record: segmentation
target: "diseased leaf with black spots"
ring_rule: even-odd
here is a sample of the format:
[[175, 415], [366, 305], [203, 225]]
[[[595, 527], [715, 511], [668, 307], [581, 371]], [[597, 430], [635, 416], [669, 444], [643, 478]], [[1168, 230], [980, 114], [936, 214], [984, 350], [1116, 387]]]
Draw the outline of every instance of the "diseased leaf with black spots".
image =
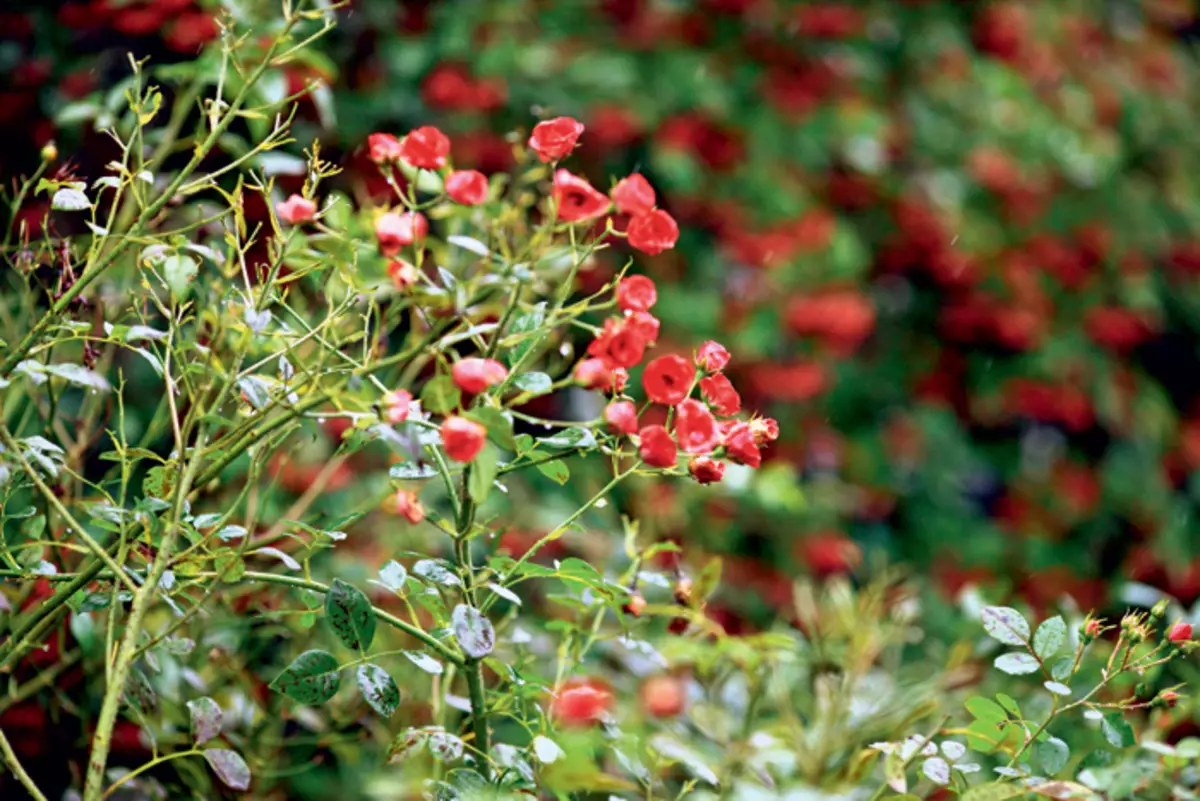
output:
[[400, 703], [400, 691], [392, 677], [381, 667], [371, 664], [364, 664], [358, 667], [356, 675], [358, 686], [368, 704], [378, 713], [386, 719], [394, 714]]
[[340, 678], [337, 659], [327, 652], [318, 650], [312, 650], [301, 653], [269, 686], [304, 705], [318, 705], [330, 700], [340, 688]]
[[353, 650], [364, 650], [371, 645], [375, 632], [376, 623], [373, 608], [364, 593], [339, 579], [335, 579], [326, 597], [325, 607], [327, 620], [337, 636], [346, 647]]
[[236, 752], [226, 749], [207, 749], [203, 753], [206, 760], [216, 775], [228, 786], [232, 789], [240, 791], [248, 790], [251, 782], [251, 771], [241, 756]]

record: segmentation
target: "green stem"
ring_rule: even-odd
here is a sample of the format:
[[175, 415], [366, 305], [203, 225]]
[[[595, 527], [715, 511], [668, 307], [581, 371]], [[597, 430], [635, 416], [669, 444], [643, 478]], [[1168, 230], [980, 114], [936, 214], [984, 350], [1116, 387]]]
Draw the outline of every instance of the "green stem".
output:
[[160, 756], [140, 766], [136, 769], [126, 774], [111, 785], [104, 792], [102, 798], [106, 799], [122, 785], [144, 772], [169, 761], [180, 758], [194, 756], [202, 756], [203, 752], [198, 749], [192, 749], [185, 751], [177, 752]]
[[[95, 580], [103, 570], [103, 563], [96, 559], [81, 572], [72, 576], [55, 576], [45, 577], [55, 581], [69, 581], [67, 585], [45, 601], [11, 633], [10, 637], [0, 646], [0, 673], [4, 672], [23, 654], [24, 650], [38, 643], [35, 630], [42, 621], [50, 618], [66, 604], [74, 594]], [[0, 576], [7, 577], [16, 571], [0, 571]]]
[[4, 760], [17, 779], [35, 801], [47, 801], [46, 797], [38, 788], [21, 764], [4, 733], [0, 729], [0, 749], [3, 753]]

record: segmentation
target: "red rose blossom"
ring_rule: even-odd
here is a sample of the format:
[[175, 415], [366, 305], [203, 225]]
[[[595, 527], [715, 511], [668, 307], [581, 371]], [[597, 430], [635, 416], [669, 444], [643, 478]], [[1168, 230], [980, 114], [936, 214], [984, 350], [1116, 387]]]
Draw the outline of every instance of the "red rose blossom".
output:
[[599, 359], [611, 369], [633, 367], [640, 363], [649, 344], [643, 329], [630, 323], [630, 318], [619, 320], [610, 318], [606, 322], [601, 334], [587, 347], [588, 354]]
[[479, 205], [487, 200], [489, 188], [487, 178], [480, 172], [473, 170], [452, 171], [445, 180], [445, 189], [447, 194], [453, 201], [462, 205]]
[[680, 447], [686, 452], [692, 454], [702, 454], [711, 452], [718, 444], [720, 436], [715, 418], [705, 405], [695, 399], [685, 399], [675, 407], [675, 431]]
[[380, 164], [394, 162], [400, 159], [402, 154], [400, 141], [393, 134], [381, 133], [373, 133], [368, 136], [368, 148], [370, 160]]
[[293, 193], [287, 200], [278, 204], [276, 208], [279, 218], [292, 225], [302, 224], [312, 220], [316, 210], [315, 202]]
[[718, 414], [725, 416], [736, 415], [741, 409], [741, 400], [739, 395], [728, 378], [723, 373], [716, 373], [701, 378], [699, 383], [702, 395]]
[[614, 401], [607, 406], [604, 413], [605, 420], [609, 427], [614, 433], [627, 434], [634, 434], [637, 430], [637, 409], [631, 401]]
[[502, 382], [507, 378], [508, 372], [504, 366], [496, 360], [473, 357], [468, 357], [456, 362], [452, 369], [452, 379], [459, 389], [469, 394], [478, 394], [493, 386]]
[[432, 126], [424, 126], [411, 131], [400, 145], [400, 157], [409, 164], [420, 169], [437, 170], [445, 166], [450, 150], [450, 141], [440, 130]]
[[622, 279], [617, 286], [615, 294], [618, 306], [623, 312], [647, 311], [654, 306], [657, 300], [657, 294], [654, 282], [645, 276], [637, 275], [630, 275]]
[[594, 188], [584, 179], [574, 175], [565, 169], [558, 169], [555, 174], [552, 194], [557, 210], [557, 218], [565, 222], [577, 222], [594, 219], [607, 213], [610, 207], [610, 201], [608, 197]]
[[689, 472], [697, 482], [703, 485], [720, 482], [724, 478], [725, 468], [725, 463], [706, 457], [693, 457], [688, 464]]
[[731, 427], [724, 437], [726, 452], [730, 459], [737, 463], [756, 468], [761, 465], [761, 455], [750, 426], [745, 423], [737, 423]]
[[667, 429], [660, 425], [651, 425], [641, 429], [639, 433], [639, 455], [645, 463], [652, 466], [665, 468], [674, 466], [677, 460], [676, 445]]
[[1168, 635], [1168, 640], [1173, 643], [1179, 643], [1188, 641], [1192, 639], [1193, 630], [1191, 624], [1182, 621], [1174, 624], [1170, 629]]
[[574, 372], [574, 380], [587, 389], [604, 391], [612, 386], [612, 374], [610, 369], [601, 358], [586, 358], [577, 363]]
[[660, 326], [660, 321], [649, 312], [641, 311], [636, 311], [627, 315], [625, 324], [635, 330], [646, 340], [647, 344], [653, 344], [657, 339]]
[[528, 144], [537, 154], [543, 163], [547, 163], [559, 160], [570, 154], [576, 146], [579, 138], [584, 130], [584, 125], [571, 117], [559, 117], [538, 123], [534, 128]]
[[642, 377], [643, 387], [648, 398], [654, 402], [672, 406], [676, 405], [688, 397], [695, 374], [694, 368], [686, 359], [674, 354], [670, 354], [653, 360], [646, 367]]
[[727, 365], [730, 359], [730, 355], [726, 348], [717, 342], [709, 340], [702, 344], [697, 351], [696, 365], [706, 372], [720, 371]]
[[626, 232], [629, 244], [636, 249], [653, 256], [674, 247], [679, 235], [678, 225], [668, 213], [660, 209], [656, 209], [635, 218], [630, 222]]
[[654, 208], [656, 200], [655, 190], [640, 173], [634, 173], [615, 184], [610, 194], [618, 212], [634, 216], [646, 214]]
[[551, 716], [566, 725], [578, 727], [591, 725], [601, 720], [613, 704], [613, 695], [598, 683], [584, 680], [575, 682], [561, 688], [555, 696], [551, 706]]
[[464, 417], [454, 416], [446, 419], [442, 424], [440, 430], [444, 448], [447, 455], [452, 459], [459, 462], [469, 462], [474, 459], [483, 448], [486, 438], [486, 428], [482, 425]]
[[417, 282], [417, 273], [415, 267], [410, 263], [403, 260], [396, 259], [389, 262], [387, 269], [388, 274], [396, 288], [402, 291], [407, 289]]
[[417, 239], [423, 239], [428, 233], [428, 220], [419, 212], [410, 212], [401, 213], [389, 212], [382, 215], [376, 221], [375, 228], [380, 250], [386, 257], [394, 256], [404, 246], [410, 245]]

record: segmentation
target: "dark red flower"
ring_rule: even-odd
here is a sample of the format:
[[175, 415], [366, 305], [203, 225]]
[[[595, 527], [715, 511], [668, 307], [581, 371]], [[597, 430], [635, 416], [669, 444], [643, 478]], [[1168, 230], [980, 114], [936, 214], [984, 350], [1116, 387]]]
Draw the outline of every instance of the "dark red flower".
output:
[[726, 348], [717, 342], [709, 340], [702, 344], [697, 351], [696, 365], [706, 372], [721, 371], [727, 365], [730, 359], [730, 355]]
[[657, 292], [654, 282], [645, 276], [637, 275], [630, 275], [622, 279], [617, 286], [615, 294], [618, 307], [624, 312], [647, 311], [657, 302]]
[[487, 200], [489, 189], [487, 178], [480, 172], [473, 170], [452, 171], [446, 178], [445, 183], [446, 194], [455, 202], [464, 205], [479, 205]]
[[400, 157], [409, 164], [420, 169], [437, 170], [445, 166], [450, 150], [450, 141], [440, 130], [432, 126], [424, 126], [411, 131], [400, 145]]
[[677, 459], [676, 445], [666, 428], [660, 425], [651, 425], [641, 429], [639, 433], [639, 455], [646, 464], [656, 467], [665, 468], [675, 466]]
[[725, 472], [725, 463], [704, 456], [694, 457], [690, 460], [688, 465], [690, 473], [697, 482], [703, 485], [722, 482]]
[[537, 154], [543, 163], [547, 163], [560, 160], [572, 152], [584, 130], [584, 125], [573, 118], [564, 116], [538, 123], [534, 128], [528, 144]]
[[642, 377], [643, 387], [648, 398], [655, 402], [670, 406], [677, 405], [689, 395], [695, 375], [695, 368], [685, 359], [673, 353], [655, 359], [646, 366]]
[[616, 184], [610, 194], [618, 212], [634, 216], [646, 214], [654, 208], [656, 201], [656, 195], [654, 189], [640, 173], [633, 173]]
[[637, 430], [637, 409], [631, 401], [615, 401], [607, 406], [604, 413], [605, 420], [608, 426], [614, 433], [627, 434], [634, 434]]
[[716, 373], [701, 378], [699, 383], [702, 395], [718, 414], [725, 416], [736, 415], [741, 409], [741, 397], [728, 378], [722, 373]]
[[476, 357], [467, 357], [455, 363], [452, 369], [452, 379], [459, 389], [469, 394], [478, 394], [495, 385], [504, 381], [508, 374], [506, 368], [499, 362], [495, 360]]
[[693, 399], [685, 399], [675, 407], [675, 434], [681, 449], [690, 454], [709, 454], [719, 443], [720, 435], [716, 421], [709, 409], [702, 403]]
[[724, 444], [726, 452], [730, 459], [737, 463], [757, 468], [761, 463], [761, 455], [752, 430], [747, 423], [736, 423], [725, 433]]
[[456, 461], [463, 462], [469, 462], [475, 458], [482, 449], [485, 443], [487, 432], [485, 426], [463, 417], [455, 416], [446, 419], [442, 424], [440, 430], [444, 449], [447, 456]]
[[558, 219], [567, 222], [576, 222], [598, 218], [609, 212], [610, 202], [608, 197], [594, 188], [584, 179], [574, 175], [564, 169], [560, 169], [555, 172], [552, 196], [556, 205]]
[[383, 133], [373, 133], [368, 136], [368, 149], [371, 160], [377, 163], [392, 163], [400, 159], [402, 154], [400, 141], [393, 134]]
[[678, 239], [679, 229], [674, 219], [666, 212], [660, 209], [656, 209], [636, 217], [630, 223], [626, 231], [629, 244], [636, 249], [652, 256], [674, 247]]

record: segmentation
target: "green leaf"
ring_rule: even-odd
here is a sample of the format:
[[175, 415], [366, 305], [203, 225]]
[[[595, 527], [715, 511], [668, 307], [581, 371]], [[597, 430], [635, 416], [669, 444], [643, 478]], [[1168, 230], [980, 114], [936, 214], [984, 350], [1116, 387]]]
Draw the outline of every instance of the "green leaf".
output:
[[422, 408], [436, 414], [446, 414], [457, 408], [461, 402], [461, 393], [449, 375], [439, 375], [428, 381], [422, 389], [420, 396]]
[[1046, 660], [1057, 653], [1066, 641], [1067, 629], [1065, 622], [1061, 616], [1056, 616], [1043, 622], [1038, 628], [1034, 635], [1032, 645], [1034, 651], [1042, 660]]
[[1010, 783], [993, 782], [988, 784], [970, 788], [960, 797], [960, 801], [1004, 801], [1024, 795], [1026, 791], [1022, 785]]
[[513, 381], [513, 385], [522, 391], [538, 395], [547, 393], [551, 390], [553, 383], [551, 378], [544, 373], [538, 372], [531, 372], [518, 375]]
[[240, 791], [248, 791], [251, 781], [251, 772], [243, 759], [237, 752], [226, 749], [206, 749], [203, 753], [205, 759], [222, 782], [232, 789]]
[[105, 392], [111, 390], [111, 385], [105, 377], [79, 364], [64, 363], [58, 364], [42, 365], [41, 370], [45, 373], [59, 377], [73, 384]]
[[473, 659], [480, 659], [492, 652], [495, 644], [495, 633], [491, 622], [478, 610], [468, 605], [460, 604], [453, 609], [452, 618], [453, 630], [463, 652]]
[[199, 272], [199, 265], [197, 261], [189, 256], [182, 254], [174, 254], [164, 259], [161, 266], [163, 277], [173, 296], [178, 300], [184, 300], [189, 294], [191, 282]]
[[1115, 748], [1127, 748], [1136, 745], [1136, 737], [1132, 728], [1120, 712], [1110, 712], [1104, 716], [1101, 725], [1102, 732], [1106, 740]]
[[884, 765], [884, 776], [888, 786], [898, 793], [904, 793], [907, 789], [906, 766], [905, 760], [897, 753], [887, 754]]
[[578, 427], [571, 427], [563, 430], [549, 437], [538, 440], [539, 444], [555, 448], [583, 448], [595, 446], [596, 441], [591, 431]]
[[412, 663], [420, 669], [433, 675], [442, 675], [444, 671], [444, 667], [440, 662], [425, 652], [404, 650], [403, 653]]
[[1028, 623], [1018, 610], [1008, 607], [989, 606], [984, 608], [982, 612], [982, 622], [988, 634], [995, 639], [1005, 644], [1017, 646], [1027, 644], [1030, 636], [1030, 628]]
[[570, 478], [570, 471], [567, 465], [561, 460], [542, 462], [535, 465], [539, 472], [548, 477], [560, 485], [564, 485]]
[[374, 611], [366, 595], [356, 588], [336, 578], [326, 596], [325, 610], [327, 619], [334, 632], [345, 646], [352, 650], [364, 650], [370, 646], [374, 637], [376, 624]]
[[1065, 681], [1070, 678], [1074, 664], [1074, 659], [1071, 657], [1063, 657], [1055, 662], [1051, 669], [1051, 674], [1053, 678], [1061, 682]]
[[394, 714], [400, 703], [400, 691], [392, 677], [381, 667], [371, 664], [363, 664], [356, 670], [356, 678], [358, 686], [368, 704], [382, 717], [387, 718]]
[[447, 242], [477, 254], [484, 257], [488, 256], [489, 251], [486, 245], [478, 240], [470, 237], [458, 235], [452, 235], [447, 237]]
[[488, 435], [500, 446], [509, 450], [516, 450], [516, 446], [512, 431], [513, 427], [512, 420], [499, 410], [489, 407], [480, 407], [469, 412], [466, 416], [485, 426], [488, 431]]
[[486, 444], [472, 462], [468, 480], [468, 491], [472, 500], [477, 504], [483, 503], [486, 499], [496, 478], [498, 465], [498, 450], [490, 444]]
[[301, 654], [270, 684], [270, 688], [306, 705], [316, 705], [324, 703], [334, 697], [340, 685], [339, 665], [335, 657], [327, 652], [318, 650], [310, 650]]
[[518, 363], [521, 359], [535, 344], [537, 337], [528, 335], [539, 329], [544, 321], [546, 304], [543, 302], [536, 305], [532, 310], [520, 314], [515, 317], [509, 328], [505, 338], [505, 344], [510, 344], [508, 340], [516, 340], [515, 346], [509, 347], [507, 359], [510, 367]]
[[1037, 672], [1040, 667], [1038, 660], [1032, 654], [1019, 652], [1010, 652], [997, 657], [993, 663], [996, 668], [1010, 675], [1023, 675]]
[[1063, 770], [1070, 756], [1070, 749], [1067, 743], [1057, 737], [1047, 737], [1046, 739], [1035, 743], [1033, 751], [1034, 757], [1047, 775], [1053, 776]]

